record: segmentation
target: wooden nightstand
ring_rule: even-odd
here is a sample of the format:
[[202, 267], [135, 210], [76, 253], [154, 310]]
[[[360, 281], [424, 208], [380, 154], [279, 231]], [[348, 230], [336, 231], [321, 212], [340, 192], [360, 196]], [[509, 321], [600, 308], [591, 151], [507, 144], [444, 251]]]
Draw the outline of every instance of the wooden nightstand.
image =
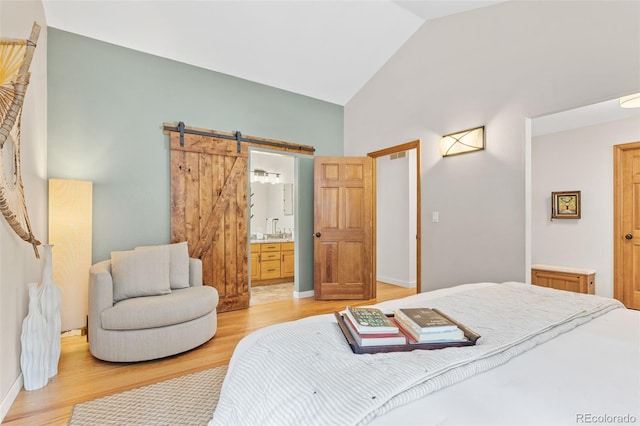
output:
[[595, 275], [596, 271], [592, 269], [576, 268], [551, 265], [534, 264], [531, 270], [531, 278], [532, 284], [556, 289], [588, 294], [595, 294]]

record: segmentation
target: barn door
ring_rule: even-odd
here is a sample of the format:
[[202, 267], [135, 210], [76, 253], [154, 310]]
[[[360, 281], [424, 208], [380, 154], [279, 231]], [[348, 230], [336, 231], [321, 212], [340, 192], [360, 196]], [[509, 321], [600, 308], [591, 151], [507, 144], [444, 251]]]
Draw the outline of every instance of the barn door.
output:
[[248, 271], [247, 260], [248, 255], [247, 158], [248, 146], [232, 140], [186, 133], [170, 132], [171, 162], [171, 242], [187, 241], [191, 258], [201, 258], [203, 266], [203, 284], [215, 287], [219, 293], [218, 312], [247, 308], [249, 304]]

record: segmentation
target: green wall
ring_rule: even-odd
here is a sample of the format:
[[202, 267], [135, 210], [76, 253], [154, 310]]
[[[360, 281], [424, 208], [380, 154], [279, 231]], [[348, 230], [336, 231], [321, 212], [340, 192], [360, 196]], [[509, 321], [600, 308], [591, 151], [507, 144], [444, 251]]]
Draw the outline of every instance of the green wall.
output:
[[[91, 180], [94, 186], [93, 227], [93, 262], [108, 259], [112, 250], [131, 250], [134, 246], [167, 243], [170, 238], [170, 179], [168, 137], [162, 133], [162, 124], [183, 121], [189, 126], [233, 132], [240, 131], [245, 135], [277, 139], [314, 146], [318, 155], [343, 155], [343, 107], [226, 75], [49, 28], [48, 39], [48, 177]], [[313, 242], [311, 238], [313, 210], [313, 161], [299, 160], [298, 213], [297, 245], [299, 256], [299, 291], [313, 289]]]

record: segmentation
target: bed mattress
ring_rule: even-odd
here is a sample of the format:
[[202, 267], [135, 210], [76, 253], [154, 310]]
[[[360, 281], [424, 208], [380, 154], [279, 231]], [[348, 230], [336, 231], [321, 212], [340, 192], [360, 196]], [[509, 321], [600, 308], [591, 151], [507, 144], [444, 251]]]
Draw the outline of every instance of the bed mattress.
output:
[[[613, 423], [635, 423], [640, 417], [640, 312], [624, 309], [609, 309], [605, 313], [560, 334], [510, 358], [496, 367], [476, 374], [409, 402], [400, 398], [386, 410], [362, 418], [359, 422], [377, 425], [482, 424], [486, 425]], [[238, 384], [232, 379], [247, 368], [245, 354], [264, 338], [296, 326], [335, 323], [333, 315], [320, 315], [293, 322], [270, 326], [251, 334], [240, 342], [230, 363], [229, 371], [221, 392], [221, 402], [227, 407], [234, 404], [231, 387]], [[499, 285], [492, 283], [477, 283], [429, 292], [375, 305], [388, 312], [398, 307], [428, 306], [446, 296]], [[211, 424], [225, 424], [230, 419], [215, 415]], [[306, 424], [323, 424], [316, 418], [307, 418]], [[554, 297], [556, 290], [543, 289], [545, 293]], [[265, 395], [255, 395], [256, 401]], [[577, 300], [585, 295], [575, 295]]]

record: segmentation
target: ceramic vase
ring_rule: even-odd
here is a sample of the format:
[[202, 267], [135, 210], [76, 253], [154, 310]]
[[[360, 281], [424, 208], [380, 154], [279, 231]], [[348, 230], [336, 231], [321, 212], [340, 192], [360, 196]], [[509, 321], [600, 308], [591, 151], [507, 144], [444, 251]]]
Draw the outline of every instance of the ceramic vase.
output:
[[46, 322], [40, 311], [39, 297], [37, 283], [28, 283], [29, 299], [29, 308], [27, 316], [23, 319], [21, 339], [22, 349], [20, 363], [23, 375], [24, 386], [26, 390], [33, 390], [38, 389], [46, 385], [48, 381], [47, 355]]
[[61, 318], [60, 313], [61, 293], [60, 288], [53, 282], [52, 249], [53, 245], [42, 245], [44, 262], [42, 280], [39, 290], [40, 310], [47, 324], [46, 332], [48, 353], [47, 356], [47, 372], [49, 378], [57, 375], [60, 355], [61, 335]]

